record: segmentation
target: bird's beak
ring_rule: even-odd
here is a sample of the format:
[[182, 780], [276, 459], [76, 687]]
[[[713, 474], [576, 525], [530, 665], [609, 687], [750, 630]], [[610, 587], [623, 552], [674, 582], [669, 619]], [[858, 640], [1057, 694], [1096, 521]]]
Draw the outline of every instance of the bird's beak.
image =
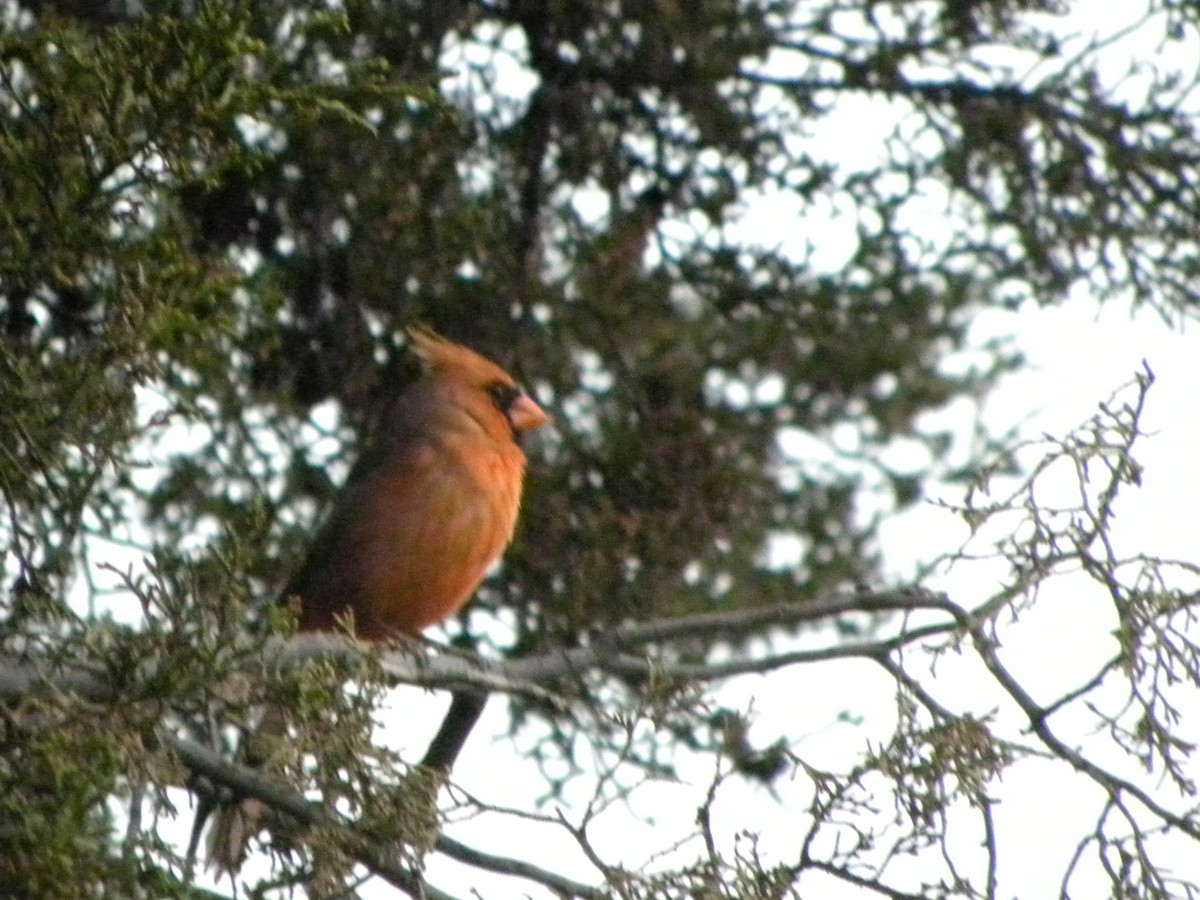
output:
[[550, 419], [543, 409], [526, 394], [520, 394], [507, 409], [507, 416], [513, 429], [518, 432], [536, 429], [546, 424]]

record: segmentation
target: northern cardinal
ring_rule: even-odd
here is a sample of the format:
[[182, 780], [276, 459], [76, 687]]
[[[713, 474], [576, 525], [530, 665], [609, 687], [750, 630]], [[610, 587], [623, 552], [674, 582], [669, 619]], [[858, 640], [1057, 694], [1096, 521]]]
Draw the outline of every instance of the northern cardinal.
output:
[[[282, 594], [285, 601], [298, 604], [300, 630], [329, 630], [348, 618], [358, 638], [375, 641], [416, 634], [460, 610], [512, 537], [521, 497], [525, 457], [517, 442], [518, 433], [545, 425], [548, 416], [499, 366], [471, 350], [425, 330], [409, 330], [410, 345], [424, 365], [425, 375], [399, 395], [386, 416], [375, 450], [353, 472], [305, 560]], [[233, 872], [240, 868], [248, 839], [258, 828], [264, 809], [257, 801], [249, 800], [219, 809], [210, 835], [209, 862], [214, 869]], [[285, 729], [283, 710], [267, 709], [258, 730], [279, 733]], [[455, 695], [456, 704], [463, 698], [477, 716], [482, 702]]]

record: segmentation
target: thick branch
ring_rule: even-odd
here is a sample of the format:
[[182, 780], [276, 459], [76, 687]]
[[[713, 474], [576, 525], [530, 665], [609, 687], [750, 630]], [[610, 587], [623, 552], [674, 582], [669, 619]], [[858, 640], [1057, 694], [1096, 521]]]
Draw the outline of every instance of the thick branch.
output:
[[[395, 682], [434, 689], [472, 689], [529, 696], [559, 706], [561, 701], [544, 686], [593, 670], [626, 673], [632, 668], [655, 667], [669, 675], [696, 680], [713, 680], [748, 673], [759, 673], [789, 665], [850, 656], [874, 656], [955, 627], [963, 610], [943, 596], [922, 590], [839, 594], [801, 604], [788, 604], [628, 624], [592, 637], [590, 643], [568, 650], [556, 650], [510, 662], [486, 660], [446, 648], [411, 641], [398, 643], [380, 652], [339, 634], [311, 633], [268, 642], [264, 660], [269, 668], [288, 670], [315, 660], [335, 661], [350, 667], [362, 664], [375, 652], [383, 672]], [[650, 658], [638, 659], [622, 651], [694, 637], [743, 637], [771, 629], [815, 623], [858, 612], [899, 612], [921, 609], [947, 612], [947, 622], [909, 630], [887, 640], [800, 651], [757, 660], [745, 659], [710, 665], [676, 666]], [[91, 673], [85, 666], [42, 665], [0, 657], [0, 697], [15, 698], [47, 690], [74, 694], [88, 700], [105, 702], [117, 699], [113, 687]], [[154, 675], [151, 665], [144, 674]]]

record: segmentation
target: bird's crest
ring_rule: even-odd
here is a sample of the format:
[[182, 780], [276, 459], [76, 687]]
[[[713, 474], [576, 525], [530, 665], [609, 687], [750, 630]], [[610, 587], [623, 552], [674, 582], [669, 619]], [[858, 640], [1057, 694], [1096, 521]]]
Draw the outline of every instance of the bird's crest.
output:
[[442, 337], [426, 326], [417, 325], [406, 329], [411, 348], [431, 373], [442, 375], [465, 375], [483, 382], [498, 382], [511, 385], [513, 381], [510, 375], [497, 365], [483, 356], [468, 348]]

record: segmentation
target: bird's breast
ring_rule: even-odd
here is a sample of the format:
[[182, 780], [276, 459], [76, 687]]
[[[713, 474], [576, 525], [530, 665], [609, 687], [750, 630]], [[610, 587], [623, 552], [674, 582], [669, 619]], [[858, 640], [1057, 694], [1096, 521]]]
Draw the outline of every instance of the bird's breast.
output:
[[379, 632], [414, 634], [456, 612], [468, 599], [511, 538], [518, 514], [524, 458], [518, 447], [495, 446], [495, 442], [463, 439], [415, 449], [403, 465], [379, 479], [370, 502], [370, 546], [363, 548], [367, 565], [365, 609], [355, 612], [364, 638]]

